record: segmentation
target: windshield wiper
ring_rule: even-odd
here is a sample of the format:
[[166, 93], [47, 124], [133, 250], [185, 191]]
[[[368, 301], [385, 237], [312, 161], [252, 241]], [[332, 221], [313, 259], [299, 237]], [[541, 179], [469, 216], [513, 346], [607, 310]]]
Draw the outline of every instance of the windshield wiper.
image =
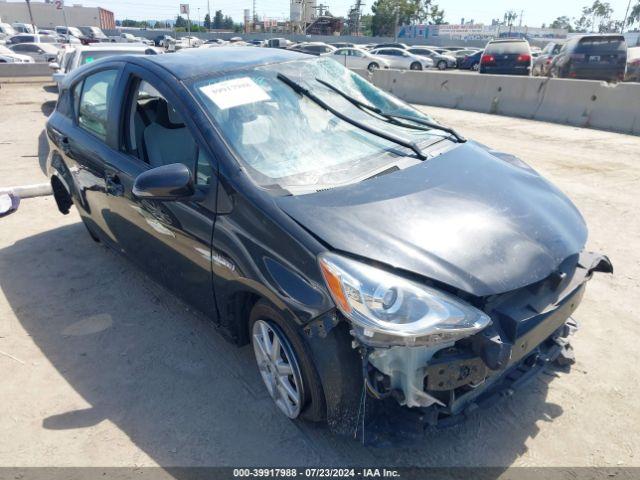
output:
[[345, 115], [329, 105], [306, 88], [288, 77], [282, 73], [278, 73], [277, 78], [290, 87], [297, 93], [307, 98], [340, 119], [356, 127], [369, 133], [397, 144], [410, 149], [417, 155], [419, 159], [424, 160], [427, 158], [420, 148], [415, 142], [401, 138], [393, 134], [385, 132], [376, 128], [360, 122]]
[[[400, 126], [422, 130], [426, 131], [432, 129], [443, 131], [453, 136], [458, 143], [462, 143], [466, 142], [466, 138], [457, 133], [454, 129], [429, 121], [406, 115], [390, 113], [386, 113], [379, 108], [361, 101], [347, 94], [328, 82], [318, 78], [316, 80], [344, 98], [351, 103], [362, 110], [372, 112]], [[396, 121], [399, 119], [417, 123], [419, 126]]]

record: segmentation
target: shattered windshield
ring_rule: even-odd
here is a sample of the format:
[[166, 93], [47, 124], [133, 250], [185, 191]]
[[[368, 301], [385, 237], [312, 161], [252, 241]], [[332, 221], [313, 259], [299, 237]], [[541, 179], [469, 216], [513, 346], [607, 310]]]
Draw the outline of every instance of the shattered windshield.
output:
[[425, 131], [392, 124], [378, 116], [361, 110], [317, 79], [326, 82], [359, 101], [378, 108], [384, 112], [415, 117], [424, 120], [431, 120], [428, 116], [387, 94], [330, 58], [320, 58], [263, 66], [246, 70], [230, 72], [196, 82], [192, 87], [223, 133], [225, 138], [256, 183], [264, 187], [275, 186], [286, 189], [294, 187], [324, 187], [349, 183], [397, 163], [403, 157], [415, 157], [414, 152], [342, 120], [304, 96], [300, 95], [276, 76], [281, 73], [311, 91], [329, 105], [355, 120], [416, 143], [423, 149], [447, 136], [438, 130]]

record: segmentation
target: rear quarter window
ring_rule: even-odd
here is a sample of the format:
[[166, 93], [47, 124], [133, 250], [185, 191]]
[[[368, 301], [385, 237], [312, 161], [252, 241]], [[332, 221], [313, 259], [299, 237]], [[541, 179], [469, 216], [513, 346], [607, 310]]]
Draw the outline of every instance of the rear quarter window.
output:
[[525, 54], [531, 52], [528, 43], [524, 42], [500, 42], [498, 43], [489, 44], [486, 49], [484, 53], [496, 55], [521, 54]]
[[68, 89], [62, 91], [59, 96], [56, 107], [56, 111], [61, 114], [69, 118], [72, 118], [71, 97], [70, 91]]
[[78, 125], [104, 141], [106, 140], [107, 132], [107, 123], [110, 103], [110, 94], [117, 78], [118, 71], [109, 69], [90, 75], [85, 78], [79, 103], [78, 112]]

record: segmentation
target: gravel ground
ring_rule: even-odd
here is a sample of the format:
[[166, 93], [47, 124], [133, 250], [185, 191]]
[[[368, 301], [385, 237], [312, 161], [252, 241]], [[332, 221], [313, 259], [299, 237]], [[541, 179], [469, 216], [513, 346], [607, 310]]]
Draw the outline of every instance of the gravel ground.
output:
[[[57, 212], [52, 197], [23, 200], [19, 212], [0, 220], [0, 406], [0, 466], [66, 466], [333, 465], [342, 464], [414, 466], [640, 466], [639, 333], [633, 313], [640, 307], [640, 252], [639, 137], [473, 113], [424, 107], [427, 112], [482, 143], [520, 156], [566, 192], [583, 212], [590, 227], [589, 248], [610, 255], [616, 274], [593, 279], [577, 315], [582, 327], [574, 339], [577, 362], [569, 373], [542, 376], [512, 397], [474, 415], [463, 424], [435, 434], [411, 445], [381, 448], [365, 447], [350, 439], [331, 435], [321, 426], [291, 422], [278, 413], [259, 381], [249, 348], [237, 349], [219, 336], [209, 322], [137, 270], [126, 260], [90, 240], [75, 211], [64, 217]], [[0, 187], [44, 182], [41, 166], [47, 149], [41, 129], [54, 104], [55, 92], [41, 84], [4, 84], [0, 90]]]

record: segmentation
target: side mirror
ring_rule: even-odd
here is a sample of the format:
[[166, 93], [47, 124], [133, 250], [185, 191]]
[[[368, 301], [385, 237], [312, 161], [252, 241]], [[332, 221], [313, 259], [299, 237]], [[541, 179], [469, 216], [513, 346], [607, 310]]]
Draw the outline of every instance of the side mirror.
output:
[[163, 201], [174, 201], [187, 199], [195, 194], [195, 188], [192, 175], [188, 167], [181, 163], [176, 163], [153, 168], [142, 173], [136, 178], [132, 191], [135, 197], [143, 199], [149, 199]]
[[56, 62], [50, 62], [49, 64], [49, 68], [53, 70], [58, 70], [60, 69], [60, 65]]

